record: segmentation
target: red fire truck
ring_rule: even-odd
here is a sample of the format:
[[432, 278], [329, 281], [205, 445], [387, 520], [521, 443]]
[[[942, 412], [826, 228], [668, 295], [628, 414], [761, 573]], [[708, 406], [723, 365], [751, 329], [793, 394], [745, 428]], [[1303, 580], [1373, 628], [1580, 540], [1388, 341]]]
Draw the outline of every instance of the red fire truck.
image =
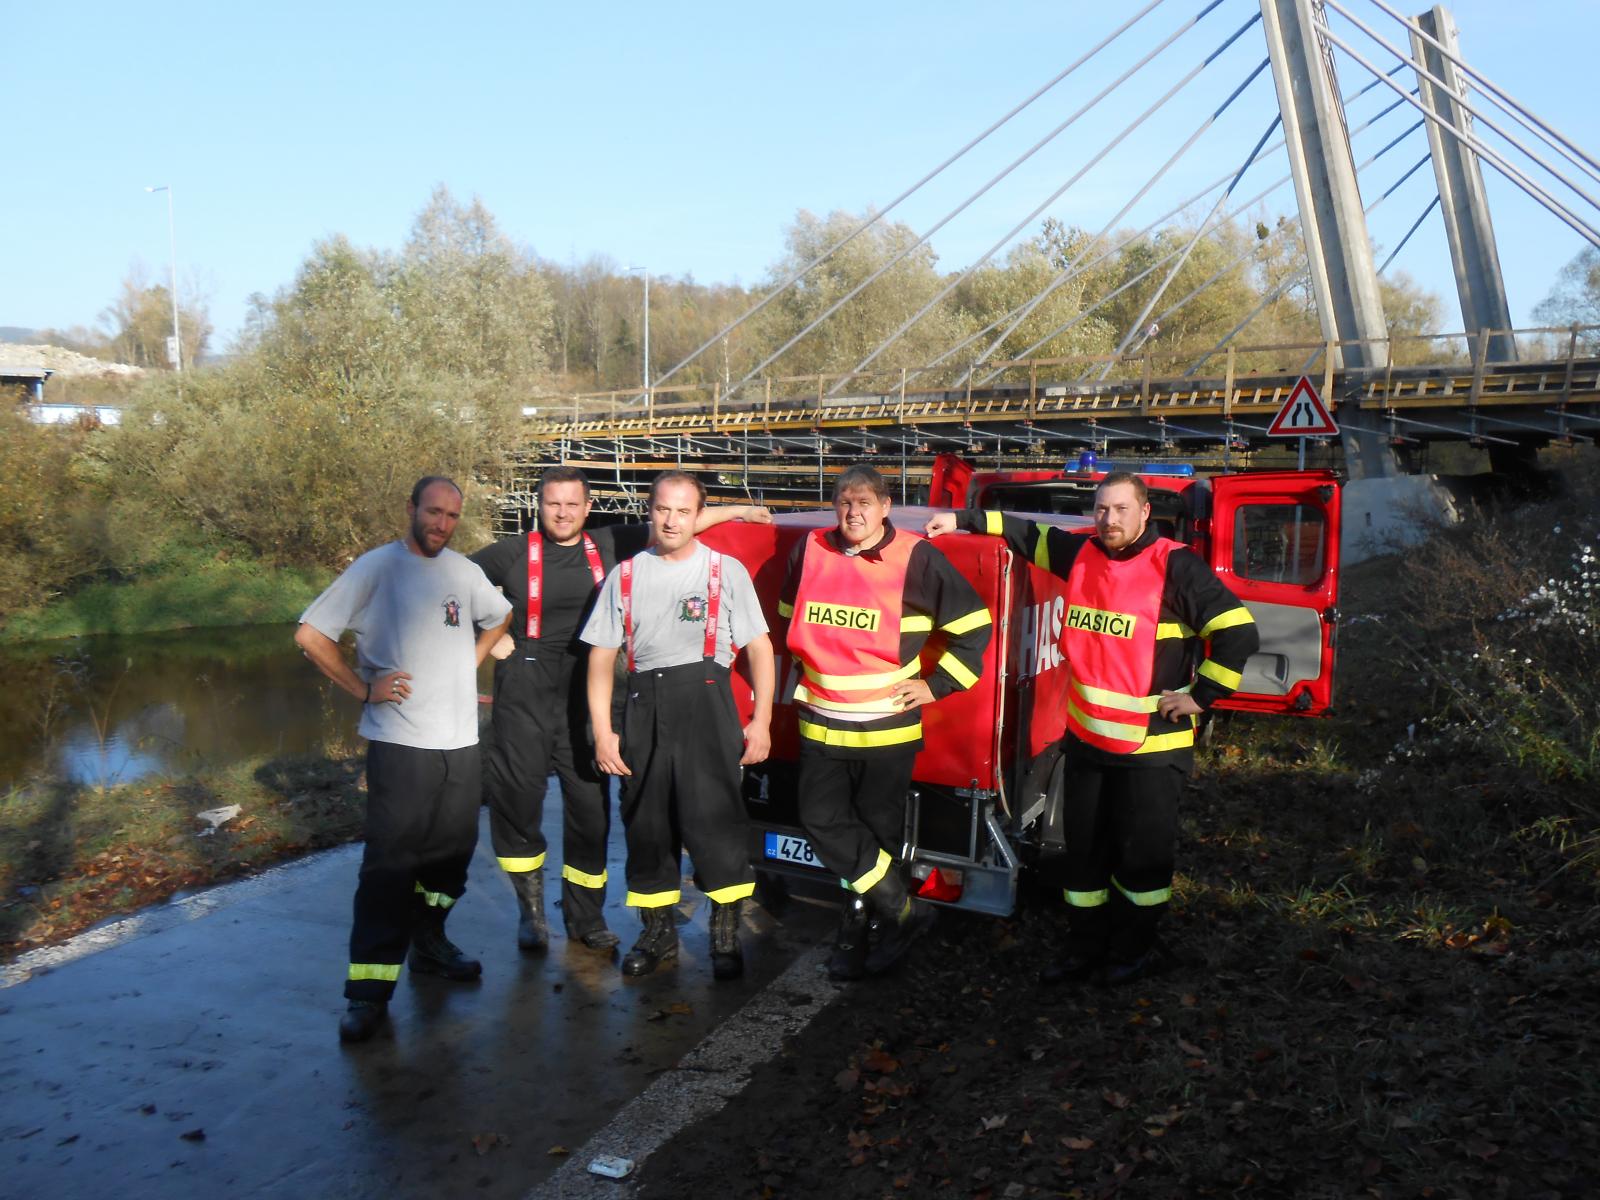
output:
[[[1065, 582], [1014, 556], [999, 537], [955, 534], [937, 543], [990, 607], [995, 626], [979, 683], [924, 710], [925, 745], [918, 757], [907, 810], [903, 852], [925, 900], [1002, 916], [1014, 910], [1020, 870], [1062, 848], [1060, 743], [1067, 675], [1061, 647]], [[1081, 462], [1059, 471], [982, 472], [954, 456], [941, 456], [933, 471], [930, 506], [897, 506], [891, 515], [897, 527], [918, 532], [933, 513], [953, 508], [998, 509], [1088, 534], [1095, 487], [1111, 469], [1134, 469], [1149, 486], [1153, 521], [1163, 534], [1189, 545], [1206, 558], [1251, 611], [1260, 629], [1262, 648], [1248, 663], [1241, 688], [1219, 708], [1317, 716], [1331, 704], [1340, 527], [1339, 480], [1329, 471], [1293, 471], [1200, 476], [1184, 465]], [[795, 817], [797, 737], [793, 696], [799, 670], [776, 637], [778, 688], [771, 759], [746, 773], [746, 800], [752, 823], [752, 857], [761, 871], [826, 878]], [[778, 631], [777, 599], [789, 550], [808, 530], [833, 523], [832, 511], [779, 515], [773, 525], [722, 524], [703, 536], [708, 545], [741, 559], [752, 575], [772, 628]], [[923, 656], [930, 664], [940, 652], [936, 634]]]

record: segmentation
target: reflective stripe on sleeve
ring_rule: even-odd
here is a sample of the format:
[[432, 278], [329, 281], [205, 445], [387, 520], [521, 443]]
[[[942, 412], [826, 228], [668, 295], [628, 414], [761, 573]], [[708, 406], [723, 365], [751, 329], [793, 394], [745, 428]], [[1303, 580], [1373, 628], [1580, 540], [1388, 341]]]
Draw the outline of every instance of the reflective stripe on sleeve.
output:
[[1254, 619], [1247, 608], [1242, 605], [1223, 612], [1212, 618], [1199, 632], [1200, 638], [1208, 638], [1220, 630], [1254, 623]]
[[780, 600], [778, 606], [778, 613], [781, 618], [792, 618], [794, 611], [792, 603]]
[[1037, 539], [1034, 556], [1034, 564], [1043, 570], [1050, 571], [1050, 558], [1048, 542], [1048, 531], [1044, 528], [1036, 528]]
[[849, 889], [858, 894], [863, 894], [882, 880], [887, 874], [893, 863], [893, 859], [886, 850], [880, 848], [877, 860], [873, 868], [857, 879], [849, 883]]
[[1067, 888], [1064, 893], [1065, 902], [1070, 906], [1078, 908], [1088, 908], [1099, 907], [1107, 904], [1109, 900], [1109, 892], [1106, 888], [1093, 891], [1075, 891]]
[[1118, 892], [1135, 905], [1139, 907], [1153, 907], [1170, 902], [1172, 891], [1170, 886], [1154, 890], [1141, 892], [1131, 891], [1113, 877], [1112, 882]]
[[715, 903], [727, 904], [753, 895], [755, 888], [754, 881], [746, 883], [741, 883], [713, 890], [706, 893], [707, 897]]
[[400, 964], [364, 963], [349, 963], [347, 979], [351, 981], [378, 981], [393, 982], [397, 981], [400, 969]]
[[1157, 629], [1157, 639], [1188, 639], [1196, 636], [1195, 632], [1187, 626], [1180, 622], [1159, 622]]
[[932, 617], [925, 615], [904, 615], [900, 621], [900, 633], [917, 632], [931, 632], [933, 628]]
[[681, 898], [681, 890], [675, 890], [653, 893], [638, 893], [631, 891], [627, 893], [624, 902], [626, 906], [644, 908], [654, 908], [670, 906], [678, 903]]
[[546, 857], [546, 853], [541, 853], [532, 857], [499, 857], [497, 860], [502, 869], [509, 873], [525, 873], [540, 869], [544, 864]]
[[937, 665], [953, 678], [963, 689], [970, 689], [978, 681], [978, 676], [968, 668], [949, 651], [941, 656]]
[[1231, 690], [1237, 690], [1242, 681], [1241, 673], [1225, 667], [1211, 659], [1207, 659], [1200, 664], [1197, 673], [1201, 676], [1207, 678], [1218, 684]]
[[984, 513], [985, 519], [985, 532], [992, 536], [1003, 536], [1004, 528], [1002, 515], [999, 511], [989, 510]]
[[970, 613], [946, 623], [939, 628], [953, 636], [958, 636], [977, 628], [992, 624], [992, 618], [987, 608], [980, 608]]
[[598, 889], [604, 888], [608, 879], [608, 873], [604, 870], [597, 874], [592, 874], [581, 871], [569, 865], [563, 865], [562, 872], [563, 880], [585, 888]]

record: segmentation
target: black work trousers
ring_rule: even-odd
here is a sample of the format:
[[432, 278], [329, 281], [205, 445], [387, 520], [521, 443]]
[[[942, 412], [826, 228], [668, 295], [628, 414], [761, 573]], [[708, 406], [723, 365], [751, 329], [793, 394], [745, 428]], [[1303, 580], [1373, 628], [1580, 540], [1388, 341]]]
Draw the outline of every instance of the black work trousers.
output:
[[1157, 927], [1170, 902], [1178, 805], [1185, 773], [1177, 766], [1151, 767], [1108, 765], [1076, 755], [1070, 740], [1067, 746], [1064, 779], [1063, 833], [1067, 849], [1063, 887], [1070, 913], [1069, 952], [1089, 958], [1131, 964], [1152, 947]]
[[587, 729], [584, 664], [564, 654], [550, 661], [527, 657], [519, 651], [495, 666], [492, 718], [493, 744], [484, 757], [492, 844], [501, 867], [509, 873], [529, 872], [543, 867], [548, 849], [542, 826], [548, 778], [553, 770], [559, 780], [563, 805], [562, 878], [562, 910], [567, 935], [576, 938], [605, 926], [603, 909], [607, 879], [607, 844], [610, 828], [608, 782], [595, 766]]
[[827, 868], [854, 891], [862, 894], [882, 878], [903, 848], [907, 796], [920, 743], [908, 747], [892, 746], [835, 756], [802, 737], [800, 747], [798, 782], [799, 817], [815, 852]]
[[428, 750], [371, 740], [366, 755], [367, 801], [364, 830], [365, 846], [353, 906], [349, 969], [345, 989], [347, 999], [386, 1000], [391, 996], [410, 942], [412, 927], [423, 904], [448, 909], [464, 894], [469, 864], [476, 845], [481, 786], [480, 754], [477, 746], [451, 750]]
[[659, 670], [633, 672], [627, 679], [628, 696], [623, 718], [622, 756], [631, 773], [622, 780], [621, 811], [627, 838], [627, 905], [646, 908], [676, 904], [681, 897], [681, 853], [686, 846], [694, 863], [696, 885], [714, 901], [728, 903], [754, 892], [754, 873], [748, 858], [747, 820], [741, 796], [742, 728], [731, 692], [729, 669], [707, 661]]

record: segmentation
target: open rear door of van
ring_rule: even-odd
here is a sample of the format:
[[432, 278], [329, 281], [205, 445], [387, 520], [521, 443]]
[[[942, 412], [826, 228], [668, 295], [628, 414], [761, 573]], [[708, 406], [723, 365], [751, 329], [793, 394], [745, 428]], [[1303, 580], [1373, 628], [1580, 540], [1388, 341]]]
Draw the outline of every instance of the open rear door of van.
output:
[[1337, 476], [1324, 471], [1288, 471], [1213, 477], [1210, 540], [1211, 566], [1252, 612], [1260, 632], [1262, 649], [1247, 662], [1240, 688], [1218, 708], [1318, 715], [1331, 705], [1336, 632], [1340, 533], [1340, 494]]

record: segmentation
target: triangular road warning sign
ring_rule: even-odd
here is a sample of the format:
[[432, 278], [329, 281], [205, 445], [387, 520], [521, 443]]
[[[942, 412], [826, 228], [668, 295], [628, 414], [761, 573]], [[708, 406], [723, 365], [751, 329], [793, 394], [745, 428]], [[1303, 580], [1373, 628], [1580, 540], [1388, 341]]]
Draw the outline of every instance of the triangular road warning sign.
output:
[[1336, 436], [1340, 430], [1308, 377], [1302, 375], [1279, 410], [1267, 431], [1267, 436], [1282, 437]]

